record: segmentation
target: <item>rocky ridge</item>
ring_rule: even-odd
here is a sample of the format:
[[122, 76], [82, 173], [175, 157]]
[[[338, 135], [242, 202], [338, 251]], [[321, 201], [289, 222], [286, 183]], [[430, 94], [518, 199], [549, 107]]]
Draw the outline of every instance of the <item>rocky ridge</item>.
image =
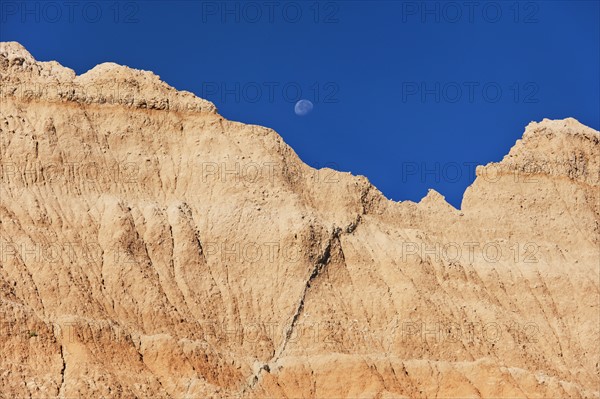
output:
[[272, 129], [224, 120], [212, 103], [168, 86], [152, 73], [106, 63], [80, 76], [55, 62], [38, 62], [17, 42], [0, 43], [0, 273], [0, 397], [228, 397], [251, 398], [290, 397], [599, 397], [600, 285], [600, 133], [572, 119], [532, 122], [503, 161], [478, 167], [476, 180], [467, 191], [459, 211], [433, 190], [419, 203], [389, 201], [364, 177], [306, 166]]

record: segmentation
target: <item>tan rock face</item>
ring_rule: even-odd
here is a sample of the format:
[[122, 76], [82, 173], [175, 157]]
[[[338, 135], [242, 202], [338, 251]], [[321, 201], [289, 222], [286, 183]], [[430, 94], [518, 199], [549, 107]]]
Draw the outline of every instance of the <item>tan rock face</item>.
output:
[[12, 42], [0, 44], [0, 323], [0, 397], [91, 397], [130, 398], [234, 397], [247, 398], [298, 397], [456, 397], [600, 397], [600, 283], [600, 133], [571, 119], [531, 123], [503, 161], [478, 168], [476, 182], [466, 191], [461, 211], [455, 209], [433, 190], [419, 203], [389, 201], [365, 178], [326, 169], [315, 170], [304, 164], [274, 130], [224, 120], [210, 102], [171, 88], [152, 73], [105, 63], [80, 76], [54, 62], [37, 62], [21, 45]]

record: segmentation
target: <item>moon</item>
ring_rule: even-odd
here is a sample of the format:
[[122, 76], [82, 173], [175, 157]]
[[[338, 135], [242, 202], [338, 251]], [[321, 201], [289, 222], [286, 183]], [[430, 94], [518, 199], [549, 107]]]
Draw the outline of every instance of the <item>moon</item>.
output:
[[304, 116], [311, 112], [313, 108], [314, 107], [312, 102], [308, 100], [302, 99], [295, 104], [294, 111], [296, 115], [300, 116]]

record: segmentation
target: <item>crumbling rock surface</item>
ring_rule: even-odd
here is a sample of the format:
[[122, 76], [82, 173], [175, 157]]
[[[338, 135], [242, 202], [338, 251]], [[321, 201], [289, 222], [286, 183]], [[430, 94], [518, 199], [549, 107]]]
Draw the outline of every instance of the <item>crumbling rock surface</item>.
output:
[[458, 211], [433, 189], [420, 203], [389, 201], [363, 177], [306, 166], [272, 129], [224, 120], [210, 102], [171, 88], [152, 73], [105, 63], [80, 76], [55, 62], [38, 62], [17, 42], [0, 43], [0, 397], [214, 398], [331, 398], [600, 397], [600, 283], [600, 133], [572, 119], [532, 122], [502, 162], [481, 166]]

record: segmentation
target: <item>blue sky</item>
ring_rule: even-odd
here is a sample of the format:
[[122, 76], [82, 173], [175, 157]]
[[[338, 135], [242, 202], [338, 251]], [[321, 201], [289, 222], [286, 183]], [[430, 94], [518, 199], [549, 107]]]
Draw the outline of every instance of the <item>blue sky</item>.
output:
[[[523, 133], [524, 126], [534, 119], [574, 117], [595, 129], [600, 129], [600, 9], [598, 1], [481, 1], [477, 2], [365, 1], [66, 1], [0, 1], [0, 39], [20, 41], [39, 60], [55, 60], [81, 74], [101, 62], [109, 61], [153, 71], [175, 88], [188, 90], [214, 102], [226, 118], [275, 128], [307, 164], [317, 167], [326, 166], [367, 176], [389, 199], [419, 201], [431, 187], [442, 193], [452, 205], [459, 207], [465, 189], [474, 179], [474, 165], [500, 160]], [[304, 117], [294, 114], [294, 103], [301, 98], [314, 102], [314, 110]]]

